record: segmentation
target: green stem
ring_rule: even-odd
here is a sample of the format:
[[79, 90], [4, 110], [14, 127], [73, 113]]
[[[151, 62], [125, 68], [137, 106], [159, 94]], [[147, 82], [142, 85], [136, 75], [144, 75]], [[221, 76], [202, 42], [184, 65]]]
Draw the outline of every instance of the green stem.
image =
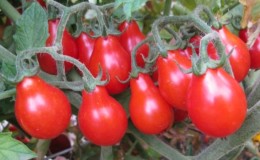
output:
[[165, 0], [164, 10], [163, 14], [164, 16], [168, 16], [170, 13], [171, 8], [172, 0]]
[[100, 160], [113, 160], [113, 154], [112, 147], [110, 146], [105, 146], [107, 147], [103, 146], [102, 145], [101, 150]]
[[40, 141], [39, 139], [36, 146], [37, 158], [36, 160], [40, 160], [44, 159], [44, 158], [47, 153], [49, 149], [49, 147], [51, 140], [44, 140], [40, 139]]
[[0, 0], [0, 8], [8, 18], [13, 19], [11, 20], [16, 21], [18, 18], [19, 20], [20, 14], [7, 0]]
[[16, 92], [16, 91], [15, 87], [14, 89], [7, 90], [2, 92], [0, 92], [0, 100], [8, 98], [14, 96]]

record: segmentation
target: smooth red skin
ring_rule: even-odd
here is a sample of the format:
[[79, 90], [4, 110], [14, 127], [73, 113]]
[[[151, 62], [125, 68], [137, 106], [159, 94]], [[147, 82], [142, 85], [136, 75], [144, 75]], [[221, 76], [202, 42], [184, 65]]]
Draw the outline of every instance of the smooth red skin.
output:
[[215, 69], [208, 69], [204, 75], [200, 76], [193, 75], [188, 95], [188, 110], [189, 116], [191, 120], [199, 130], [200, 130], [205, 134], [216, 137], [225, 137], [234, 133], [240, 128], [244, 121], [246, 116], [247, 110], [247, 105], [246, 98], [245, 94], [237, 81], [221, 68]]
[[187, 101], [187, 94], [190, 83], [191, 78], [191, 74], [186, 74], [182, 72], [176, 63], [177, 62], [178, 62], [180, 66], [186, 69], [188, 69], [191, 67], [191, 63], [190, 59], [186, 56], [182, 55], [179, 50], [176, 50], [172, 51], [168, 51], [168, 55], [166, 59], [160, 56], [157, 60], [158, 74], [158, 83], [160, 92], [163, 98], [172, 106], [179, 109], [186, 110], [187, 110], [186, 99]]
[[[193, 45], [197, 54], [199, 55], [200, 51], [199, 48], [200, 46], [200, 42], [202, 38], [202, 36], [198, 35], [196, 35], [192, 37], [191, 38], [189, 41], [189, 43]], [[218, 56], [217, 51], [213, 43], [211, 41], [208, 45], [207, 50], [207, 52], [210, 58], [214, 59], [218, 59]], [[184, 51], [185, 55], [189, 55], [190, 57], [192, 54], [192, 48], [190, 47], [188, 47], [182, 51], [183, 53]]]
[[[122, 33], [119, 37], [120, 42], [121, 44], [130, 55], [132, 51], [135, 46], [140, 42], [146, 38], [144, 34], [140, 31], [138, 24], [133, 20], [132, 20], [129, 22], [125, 21], [121, 24], [119, 25], [119, 29]], [[143, 67], [145, 66], [145, 63], [142, 57], [142, 55], [145, 57], [147, 57], [149, 53], [149, 46], [147, 45], [142, 45], [137, 51], [136, 57], [136, 61], [138, 66]]]
[[95, 39], [90, 37], [87, 33], [82, 32], [79, 36], [79, 37], [76, 38], [76, 42], [78, 47], [78, 54], [79, 52], [78, 58], [80, 62], [84, 63], [87, 68], [88, 66], [88, 64], [90, 60], [94, 47], [95, 41]]
[[47, 83], [43, 80], [37, 76], [31, 77], [25, 77], [22, 81], [17, 84], [16, 88], [17, 94], [16, 93], [15, 111], [15, 115], [17, 120], [20, 125], [27, 133], [36, 138], [43, 139], [51, 139], [56, 137], [62, 133], [67, 127], [70, 121], [71, 113], [71, 107], [69, 102], [67, 98], [63, 92], [59, 89]]
[[37, 0], [40, 5], [44, 8], [46, 8], [46, 4], [44, 0]]
[[124, 135], [127, 129], [128, 124], [127, 117], [126, 113], [121, 104], [111, 97], [108, 93], [104, 87], [97, 87], [93, 91], [89, 93], [84, 90], [83, 92], [82, 90], [83, 100], [79, 110], [78, 117], [79, 127], [82, 133], [88, 140], [97, 145], [103, 146], [107, 146], [114, 145], [120, 141]]
[[174, 122], [181, 122], [185, 120], [188, 116], [188, 112], [183, 110], [178, 109], [174, 109]]
[[233, 52], [231, 54], [229, 59], [230, 61], [231, 67], [233, 71], [235, 79], [239, 82], [241, 82], [246, 76], [247, 75], [250, 68], [250, 55], [246, 45], [239, 37], [235, 35], [231, 32], [224, 26], [219, 30], [218, 30], [221, 40], [226, 48], [226, 53], [229, 54], [233, 48], [234, 48]]
[[[62, 50], [64, 55], [66, 55], [77, 59], [78, 57], [78, 50], [77, 45], [74, 38], [71, 36], [69, 32], [65, 29], [63, 33], [62, 44], [63, 49]], [[41, 69], [46, 72], [50, 74], [56, 75], [57, 73], [56, 61], [48, 54], [37, 54], [37, 56], [40, 66]], [[49, 20], [48, 22], [49, 36], [47, 40], [46, 41], [46, 46], [52, 46], [54, 42], [57, 35], [57, 31], [59, 22], [59, 19], [54, 19], [56, 20]], [[70, 71], [73, 67], [73, 64], [69, 63], [70, 62], [66, 62], [64, 63], [65, 67], [65, 71], [66, 73]]]
[[92, 55], [90, 59], [88, 67], [91, 73], [95, 76], [97, 76], [100, 70], [99, 68], [101, 67], [103, 72], [102, 80], [106, 80], [108, 78], [105, 73], [109, 74], [109, 81], [107, 85], [105, 86], [109, 93], [112, 94], [118, 94], [124, 91], [129, 85], [129, 83], [121, 83], [118, 79], [122, 80], [126, 80], [129, 76], [130, 71], [131, 69], [131, 65], [130, 56], [121, 45], [118, 41], [116, 37], [110, 35], [106, 37], [101, 37], [97, 38]]
[[140, 73], [139, 72], [139, 76], [130, 80], [131, 95], [130, 100], [129, 108], [130, 114], [131, 119], [135, 127], [141, 132], [147, 134], [158, 134], [168, 129], [173, 124], [174, 118], [173, 108], [164, 100], [160, 94], [158, 88], [154, 84], [150, 76], [146, 74]]
[[[249, 49], [251, 63], [250, 68], [253, 69], [260, 69], [260, 34], [256, 39], [252, 47], [250, 48]], [[246, 43], [248, 38], [247, 33], [247, 29], [241, 29], [239, 33], [239, 37]]]

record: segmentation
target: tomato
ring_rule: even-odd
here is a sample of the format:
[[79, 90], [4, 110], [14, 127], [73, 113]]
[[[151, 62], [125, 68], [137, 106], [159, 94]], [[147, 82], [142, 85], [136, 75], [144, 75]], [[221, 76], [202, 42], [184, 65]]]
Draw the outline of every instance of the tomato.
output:
[[185, 120], [188, 116], [188, 112], [184, 110], [176, 109], [174, 109], [174, 122], [181, 122]]
[[87, 33], [82, 32], [76, 40], [76, 42], [78, 46], [78, 51], [79, 55], [78, 57], [80, 62], [84, 63], [86, 67], [87, 67], [91, 57], [93, 50], [95, 42], [95, 39], [90, 37]]
[[[117, 94], [123, 92], [129, 85], [129, 83], [122, 83], [117, 79], [126, 80], [129, 76], [129, 74], [131, 69], [131, 65], [130, 56], [124, 49], [118, 41], [116, 37], [110, 35], [106, 37], [101, 37], [97, 38], [92, 55], [90, 59], [88, 67], [91, 73], [95, 76], [97, 76], [101, 67], [103, 74], [102, 79], [104, 80], [108, 78], [109, 78], [109, 82], [106, 86], [106, 88], [110, 94]], [[106, 76], [106, 72], [110, 76], [108, 77]]]
[[186, 103], [187, 93], [190, 83], [191, 78], [191, 74], [186, 74], [182, 72], [176, 63], [177, 62], [182, 67], [186, 69], [188, 69], [191, 67], [191, 63], [190, 59], [186, 56], [181, 54], [179, 50], [176, 50], [172, 51], [168, 51], [168, 55], [166, 59], [160, 56], [157, 60], [158, 74], [158, 83], [160, 92], [163, 98], [172, 106], [179, 109], [186, 110], [187, 108]]
[[[260, 69], [260, 34], [256, 39], [252, 47], [250, 48], [249, 49], [251, 63], [250, 68], [253, 69]], [[247, 42], [248, 37], [247, 32], [247, 30], [245, 29], [241, 30], [240, 29], [239, 36], [244, 42]]]
[[130, 81], [131, 94], [129, 106], [130, 116], [133, 123], [136, 128], [143, 133], [148, 134], [158, 134], [164, 131], [169, 128], [173, 124], [174, 118], [173, 108], [163, 99], [159, 92], [158, 88], [154, 85], [152, 80], [150, 76], [146, 74], [140, 73], [137, 78], [132, 78]]
[[[189, 41], [190, 45], [191, 43], [195, 49], [196, 52], [199, 56], [200, 50], [199, 51], [200, 43], [200, 42], [202, 38], [202, 36], [198, 35], [194, 35], [196, 36], [191, 37]], [[210, 42], [207, 47], [207, 52], [210, 58], [214, 59], [218, 59], [218, 56], [217, 51], [213, 43], [211, 42]], [[190, 47], [188, 47], [185, 49], [181, 51], [185, 53], [185, 55], [190, 55], [191, 57], [192, 53], [192, 48]]]
[[127, 128], [127, 116], [125, 111], [119, 102], [118, 102], [113, 98], [109, 95], [105, 88], [97, 86], [92, 92], [82, 91], [83, 98], [82, 103], [79, 110], [78, 117], [79, 127], [81, 131], [86, 138], [93, 143], [97, 145], [104, 146], [108, 146], [113, 145], [117, 143], [121, 140], [125, 133]]
[[221, 40], [226, 48], [226, 53], [230, 53], [233, 48], [233, 51], [230, 56], [229, 60], [230, 60], [231, 67], [233, 71], [235, 79], [240, 82], [241, 81], [245, 78], [249, 70], [250, 66], [250, 55], [246, 45], [240, 38], [232, 33], [224, 26], [219, 30], [218, 30]]
[[[62, 47], [63, 47], [62, 51], [64, 55], [70, 56], [74, 58], [78, 58], [78, 49], [76, 43], [74, 39], [66, 29], [65, 29], [63, 33], [62, 42]], [[46, 72], [53, 75], [57, 74], [57, 72], [56, 61], [48, 54], [37, 54], [37, 56], [39, 63], [41, 69]], [[48, 22], [49, 32], [49, 36], [47, 40], [46, 41], [46, 46], [52, 46], [54, 43], [55, 39], [57, 35], [57, 31], [60, 19], [56, 19], [54, 20], [49, 20]], [[64, 63], [65, 67], [65, 71], [66, 73], [72, 69], [74, 65], [68, 62], [66, 62]]]
[[37, 0], [40, 5], [44, 8], [46, 8], [46, 4], [44, 0]]
[[194, 75], [192, 76], [190, 88], [188, 94], [188, 113], [191, 120], [197, 128], [206, 134], [211, 136], [218, 137], [225, 137], [233, 133], [239, 129], [243, 123], [246, 116], [247, 110], [247, 103], [245, 94], [237, 81], [228, 74], [225, 70], [221, 68], [215, 69], [208, 69], [204, 75], [198, 76]]
[[[126, 21], [124, 21], [121, 25], [120, 23], [119, 29], [122, 33], [119, 38], [122, 45], [129, 54], [131, 54], [132, 51], [135, 46], [140, 42], [146, 38], [145, 36], [140, 30], [136, 22], [137, 21], [132, 20], [128, 22]], [[144, 67], [145, 63], [142, 57], [142, 55], [145, 57], [147, 57], [149, 53], [149, 48], [147, 44], [144, 44], [146, 45], [142, 45], [137, 51], [136, 60], [138, 66], [143, 67]]]
[[17, 92], [15, 106], [15, 115], [18, 122], [23, 129], [30, 135], [36, 138], [43, 139], [51, 139], [56, 137], [64, 131], [67, 127], [70, 121], [71, 113], [71, 107], [69, 102], [67, 98], [63, 92], [59, 89], [47, 83], [38, 76], [34, 76], [30, 77], [25, 77], [22, 81], [17, 84], [16, 89]]

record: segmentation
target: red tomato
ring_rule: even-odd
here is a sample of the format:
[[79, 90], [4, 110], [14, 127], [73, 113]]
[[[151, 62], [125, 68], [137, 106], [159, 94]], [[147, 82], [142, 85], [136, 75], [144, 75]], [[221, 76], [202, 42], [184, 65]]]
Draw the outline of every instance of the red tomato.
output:
[[46, 8], [46, 4], [44, 0], [37, 0], [40, 5], [44, 8]]
[[100, 69], [99, 69], [101, 66], [103, 73], [103, 80], [108, 78], [106, 75], [107, 72], [109, 75], [109, 82], [106, 86], [106, 88], [110, 94], [117, 94], [122, 92], [129, 86], [129, 82], [124, 84], [119, 81], [118, 82], [118, 78], [122, 80], [126, 80], [129, 76], [129, 74], [131, 69], [131, 65], [130, 56], [124, 49], [118, 41], [114, 36], [109, 36], [105, 37], [100, 37], [96, 40], [92, 56], [91, 56], [89, 64], [89, 69], [94, 76], [97, 76]]
[[124, 135], [126, 131], [128, 122], [126, 113], [120, 103], [118, 102], [110, 96], [104, 87], [97, 87], [92, 92], [82, 91], [83, 99], [78, 115], [79, 128], [83, 134], [88, 140], [97, 145], [106, 146], [114, 145], [120, 141]]
[[70, 121], [71, 113], [71, 107], [69, 102], [67, 98], [63, 92], [59, 89], [47, 83], [43, 80], [37, 76], [31, 77], [25, 77], [22, 81], [17, 84], [16, 89], [17, 92], [15, 106], [15, 115], [17, 120], [23, 129], [29, 134], [34, 137], [42, 139], [51, 139], [56, 137], [64, 131], [67, 127]]
[[[192, 37], [189, 41], [189, 43], [193, 45], [197, 54], [199, 55], [200, 51], [199, 52], [200, 42], [202, 38], [202, 36], [198, 35], [196, 35]], [[218, 56], [217, 51], [213, 43], [211, 42], [210, 42], [207, 47], [207, 51], [210, 58], [214, 59], [218, 59]], [[192, 55], [192, 48], [190, 47], [188, 47], [185, 49], [181, 51], [183, 52], [187, 55]]]
[[162, 96], [170, 105], [179, 109], [186, 110], [187, 108], [186, 102], [187, 94], [190, 83], [191, 78], [191, 74], [186, 74], [181, 71], [176, 63], [177, 62], [182, 67], [186, 69], [188, 69], [191, 67], [191, 63], [190, 59], [186, 56], [182, 55], [179, 50], [176, 50], [172, 51], [168, 51], [168, 55], [166, 59], [160, 56], [157, 60], [158, 74], [158, 83], [160, 92]]
[[93, 51], [95, 40], [95, 39], [90, 37], [87, 33], [82, 32], [78, 38], [77, 37], [76, 42], [78, 46], [78, 51], [79, 55], [78, 57], [80, 62], [84, 63], [86, 67], [87, 67], [91, 57]]
[[[260, 34], [255, 41], [252, 47], [250, 48], [249, 49], [250, 56], [251, 62], [250, 68], [253, 69], [260, 69]], [[248, 37], [247, 34], [247, 30], [245, 29], [241, 30], [240, 29], [239, 36], [244, 42], [247, 42]]]
[[235, 79], [240, 82], [241, 81], [245, 78], [249, 70], [250, 66], [250, 55], [246, 45], [241, 39], [232, 33], [224, 26], [219, 30], [218, 30], [221, 40], [226, 48], [226, 52], [229, 53], [230, 53], [231, 50], [234, 49], [229, 59], [230, 61], [231, 67], [233, 71]]
[[188, 95], [188, 99], [187, 103], [189, 116], [191, 120], [199, 130], [208, 135], [216, 137], [225, 137], [233, 133], [239, 129], [243, 123], [246, 116], [247, 110], [247, 103], [245, 94], [237, 81], [221, 68], [215, 69], [208, 69], [204, 75], [198, 76], [194, 75], [192, 76], [191, 83]]
[[[135, 46], [140, 42], [146, 38], [145, 36], [140, 30], [136, 22], [136, 21], [133, 20], [129, 22], [125, 21], [119, 26], [119, 29], [122, 33], [119, 38], [122, 45], [129, 54], [131, 54], [132, 51]], [[149, 53], [149, 49], [148, 45], [143, 45], [137, 50], [136, 61], [138, 66], [143, 67], [144, 67], [145, 63], [142, 57], [142, 55], [145, 57], [147, 57]]]
[[[78, 49], [76, 43], [74, 39], [66, 29], [65, 29], [63, 33], [62, 44], [63, 49], [62, 50], [64, 55], [70, 56], [74, 58], [78, 58]], [[46, 54], [37, 54], [37, 56], [41, 69], [46, 72], [50, 74], [57, 74], [57, 71], [56, 62], [50, 55]], [[58, 19], [54, 19], [56, 20], [49, 20], [48, 24], [49, 26], [49, 36], [47, 40], [46, 41], [46, 46], [52, 46], [55, 40], [57, 32], [58, 26], [60, 20]], [[74, 65], [68, 62], [65, 62], [65, 71], [66, 73], [72, 69]]]
[[183, 110], [178, 109], [174, 109], [174, 122], [181, 122], [185, 120], [188, 116], [188, 112]]
[[152, 80], [150, 76], [146, 74], [140, 73], [139, 72], [139, 76], [130, 80], [131, 95], [129, 107], [131, 119], [135, 127], [143, 133], [148, 134], [158, 134], [164, 131], [169, 128], [173, 124], [174, 118], [173, 108], [163, 99], [159, 92], [158, 88], [154, 85]]

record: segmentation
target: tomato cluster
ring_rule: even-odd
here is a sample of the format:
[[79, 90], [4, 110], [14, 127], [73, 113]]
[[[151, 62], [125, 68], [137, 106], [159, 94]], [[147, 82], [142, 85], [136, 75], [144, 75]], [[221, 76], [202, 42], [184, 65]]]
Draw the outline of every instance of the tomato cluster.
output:
[[[125, 91], [129, 87], [131, 92], [129, 104], [129, 109], [130, 119], [136, 128], [141, 132], [145, 134], [159, 134], [171, 127], [175, 121], [179, 122], [189, 117], [194, 125], [205, 134], [216, 137], [225, 137], [237, 131], [241, 126], [246, 116], [247, 108], [247, 104], [245, 95], [238, 82], [242, 81], [248, 73], [250, 65], [250, 56], [246, 45], [238, 37], [234, 35], [224, 26], [218, 32], [222, 42], [226, 48], [227, 53], [231, 52], [229, 60], [234, 74], [234, 78], [230, 75], [222, 68], [209, 69], [202, 75], [196, 75], [192, 73], [186, 74], [179, 68], [188, 69], [192, 67], [191, 54], [191, 48], [173, 50], [169, 50], [166, 57], [159, 56], [155, 63], [157, 69], [158, 79], [158, 85], [157, 87], [149, 74], [140, 72], [134, 76], [129, 73], [133, 70], [131, 62], [135, 60], [140, 68], [145, 66], [144, 57], [148, 57], [150, 47], [146, 44], [138, 48], [136, 58], [131, 60], [133, 48], [140, 42], [145, 39], [145, 36], [140, 30], [136, 22], [133, 20], [119, 25], [119, 30], [123, 33], [119, 36], [109, 35], [93, 38], [88, 34], [82, 32], [77, 38], [73, 38], [65, 28], [63, 33], [62, 44], [62, 53], [77, 59], [88, 68], [91, 73], [96, 78], [102, 70], [102, 80], [106, 80], [109, 82], [103, 86], [97, 86], [92, 90], [82, 90], [82, 103], [78, 112], [78, 120], [79, 128], [85, 138], [97, 145], [105, 146], [117, 144], [122, 139], [126, 132], [128, 125], [128, 119], [126, 111], [119, 102], [112, 97]], [[37, 76], [23, 78], [21, 82], [17, 84], [17, 94], [15, 108], [15, 114], [18, 121], [21, 126], [27, 133], [36, 138], [49, 139], [54, 138], [61, 134], [68, 126], [71, 115], [71, 107], [67, 98], [61, 90], [47, 83]], [[50, 74], [57, 74], [56, 62], [50, 55], [41, 53], [37, 56], [41, 69]], [[56, 35], [59, 19], [49, 21], [49, 31], [50, 35], [46, 42], [46, 46], [53, 45]], [[209, 43], [207, 50], [209, 57], [213, 59], [219, 59], [219, 57], [213, 43]], [[197, 35], [190, 39], [190, 43], [194, 45], [199, 44], [202, 37]], [[69, 72], [73, 68], [73, 64], [64, 61], [65, 73]], [[130, 82], [123, 82], [119, 80], [125, 80], [131, 76]], [[195, 49], [198, 55], [199, 49]]]

